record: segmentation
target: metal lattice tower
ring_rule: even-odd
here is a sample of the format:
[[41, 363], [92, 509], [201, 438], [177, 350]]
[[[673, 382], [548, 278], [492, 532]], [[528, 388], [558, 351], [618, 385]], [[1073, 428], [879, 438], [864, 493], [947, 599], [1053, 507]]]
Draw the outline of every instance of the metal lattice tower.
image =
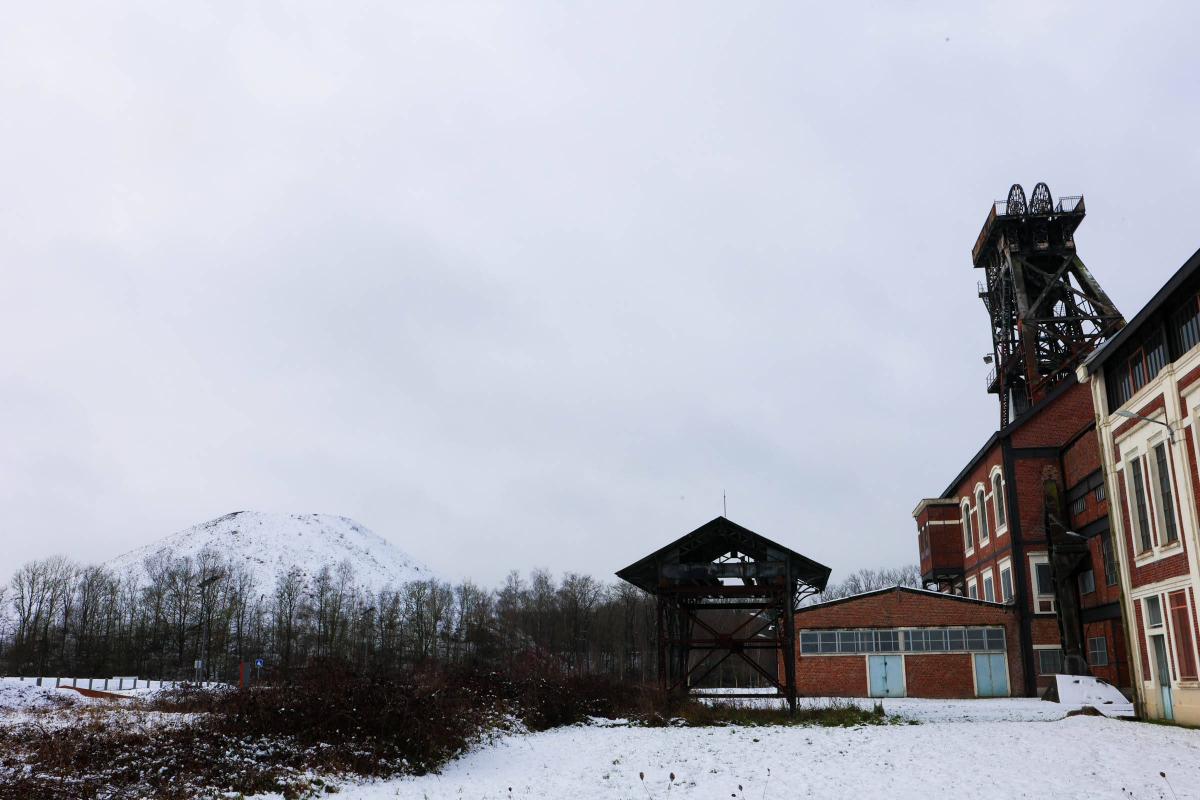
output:
[[1012, 185], [1007, 200], [994, 202], [971, 254], [975, 268], [985, 270], [986, 284], [979, 285], [979, 294], [988, 310], [991, 322], [995, 366], [988, 378], [988, 391], [1000, 395], [1001, 428], [1017, 418], [1060, 382], [1072, 378], [1073, 367], [1125, 324], [1122, 316], [1077, 255], [1073, 235], [1085, 215], [1084, 197], [1063, 197], [1055, 204], [1046, 183], [1038, 183], [1028, 201], [1020, 184]]

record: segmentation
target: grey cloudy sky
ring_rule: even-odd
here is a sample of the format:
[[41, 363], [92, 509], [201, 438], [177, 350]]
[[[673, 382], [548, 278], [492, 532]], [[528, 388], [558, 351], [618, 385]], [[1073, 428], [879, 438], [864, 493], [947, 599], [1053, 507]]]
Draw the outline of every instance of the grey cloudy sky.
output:
[[511, 567], [608, 573], [719, 513], [724, 489], [732, 518], [832, 566], [837, 573], [915, 561], [914, 504], [940, 492], [996, 425], [997, 401], [983, 391], [989, 335], [968, 254], [989, 207], [1015, 181], [1088, 197], [1079, 252], [1128, 318], [1199, 245], [1200, 109], [1195, 3], [700, 4], [118, 3], [28, 4], [6, 11], [0, 46], [0, 576], [27, 559], [62, 552], [93, 562], [231, 510], [318, 511], [353, 516], [447, 576], [495, 582]]

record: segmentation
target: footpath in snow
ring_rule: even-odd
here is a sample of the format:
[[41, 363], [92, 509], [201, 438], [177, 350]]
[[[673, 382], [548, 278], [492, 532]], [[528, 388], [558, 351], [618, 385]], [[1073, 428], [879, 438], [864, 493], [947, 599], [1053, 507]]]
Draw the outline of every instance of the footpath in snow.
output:
[[343, 786], [338, 796], [348, 800], [493, 798], [595, 800], [687, 798], [704, 799], [883, 798], [903, 800], [941, 796], [981, 798], [1098, 798], [1159, 800], [1173, 795], [1159, 773], [1165, 771], [1179, 798], [1200, 798], [1200, 731], [1086, 716], [1064, 718], [1066, 707], [1033, 699], [938, 701], [909, 699], [885, 701], [887, 711], [921, 723], [849, 728], [763, 727], [656, 728], [610, 726], [575, 726], [536, 734], [503, 736], [448, 765], [441, 774]]

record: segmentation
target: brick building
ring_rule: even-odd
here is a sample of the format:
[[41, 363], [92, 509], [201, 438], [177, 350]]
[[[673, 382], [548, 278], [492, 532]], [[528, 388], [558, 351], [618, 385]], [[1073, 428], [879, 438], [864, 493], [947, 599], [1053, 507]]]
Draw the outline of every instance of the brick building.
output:
[[993, 204], [972, 250], [972, 265], [983, 274], [978, 293], [988, 313], [993, 349], [984, 359], [995, 366], [986, 387], [999, 398], [1000, 426], [940, 495], [920, 501], [913, 513], [917, 526], [922, 575], [928, 588], [1011, 605], [1017, 617], [1023, 663], [1021, 693], [1033, 694], [1050, 683], [1052, 673], [1084, 669], [1121, 688], [1130, 686], [1123, 632], [1118, 571], [1109, 524], [1108, 496], [1096, 434], [1092, 392], [1075, 381], [1075, 367], [1120, 332], [1125, 321], [1076, 253], [1075, 233], [1086, 213], [1083, 196], [1062, 197], [1055, 203], [1046, 184], [1039, 183], [1028, 200], [1020, 184], [1011, 186], [1007, 199]]
[[1120, 510], [1112, 518], [1120, 585], [1124, 595], [1135, 690], [1143, 715], [1200, 725], [1200, 675], [1197, 668], [1197, 597], [1200, 587], [1197, 553], [1200, 546], [1197, 501], [1200, 496], [1200, 471], [1197, 467], [1197, 437], [1200, 433], [1200, 308], [1200, 250], [1192, 256], [1119, 334], [1098, 350], [1077, 370], [1078, 379], [1089, 386], [1098, 416], [1098, 439], [1107, 478], [1104, 488]]
[[1119, 584], [1108, 521], [1108, 505], [1097, 444], [1090, 392], [1077, 384], [1063, 383], [1003, 429], [993, 434], [939, 497], [921, 500], [915, 510], [922, 577], [928, 586], [943, 592], [1005, 604], [1015, 610], [1023, 662], [1022, 683], [1013, 685], [1014, 693], [1032, 695], [1046, 687], [1052, 674], [1063, 670], [1061, 641], [1047, 536], [1044, 482], [1052, 478], [1066, 489], [1068, 528], [1086, 538], [1089, 553], [1078, 580], [1088, 665], [1093, 675], [1120, 687], [1130, 687], [1119, 599]]
[[796, 654], [797, 689], [802, 696], [905, 696], [943, 698], [1009, 696], [1012, 687], [1024, 684], [1018, 618], [1013, 607], [918, 589], [894, 587], [805, 607], [795, 615], [798, 643]]

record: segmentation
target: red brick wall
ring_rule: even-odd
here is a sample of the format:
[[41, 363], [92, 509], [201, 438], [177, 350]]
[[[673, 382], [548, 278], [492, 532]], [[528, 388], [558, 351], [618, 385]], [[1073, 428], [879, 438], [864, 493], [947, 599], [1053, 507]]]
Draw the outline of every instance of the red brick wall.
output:
[[[1095, 536], [1088, 541], [1091, 563], [1094, 574], [1096, 588], [1094, 592], [1081, 595], [1081, 607], [1087, 609], [1120, 601], [1120, 588], [1119, 577], [1114, 574], [1115, 584], [1107, 586], [1103, 554], [1101, 536]], [[1113, 541], [1113, 548], [1119, 547], [1115, 537], [1110, 531]], [[1118, 554], [1114, 553], [1114, 562]]]
[[802, 696], [864, 697], [869, 695], [867, 663], [866, 655], [840, 655], [838, 656], [814, 656], [797, 660], [797, 691]]
[[1081, 436], [1066, 449], [1063, 454], [1064, 477], [1065, 483], [1068, 489], [1078, 484], [1100, 468], [1102, 462], [1099, 446], [1099, 439], [1094, 433], [1094, 427], [1092, 431]]
[[1014, 447], [1062, 447], [1086, 426], [1095, 421], [1090, 386], [1074, 382], [1071, 387], [1050, 404], [1035, 414], [1012, 434], [1011, 440]]
[[[796, 630], [1003, 625], [1005, 629], [1011, 689], [1019, 694], [1024, 680], [1018, 619], [1014, 608], [970, 601], [925, 592], [894, 590], [808, 608], [795, 615]], [[868, 692], [866, 655], [802, 655], [797, 644], [796, 661], [799, 692], [812, 696], [865, 696]], [[908, 683], [909, 696], [974, 697], [971, 661], [967, 654], [905, 655], [906, 671], [913, 659], [947, 659], [946, 666], [917, 665], [922, 682], [936, 669], [956, 671], [955, 664], [964, 665], [965, 676], [953, 678], [945, 691], [960, 689], [965, 683], [967, 690], [958, 694], [917, 694], [928, 689], [927, 683]], [[1054, 642], [1058, 641], [1055, 627]]]
[[1109, 663], [1105, 666], [1091, 666], [1092, 675], [1120, 688], [1130, 688], [1133, 682], [1128, 666], [1128, 658], [1122, 623], [1118, 620], [1105, 620], [1084, 625], [1085, 640], [1096, 637], [1104, 637], [1107, 642]]
[[924, 576], [936, 569], [962, 568], [963, 552], [963, 542], [960, 506], [939, 504], [926, 506], [917, 517], [921, 569]]
[[951, 653], [947, 654], [905, 655], [905, 674], [907, 695], [914, 697], [943, 698], [975, 697], [972, 654], [966, 653]]

